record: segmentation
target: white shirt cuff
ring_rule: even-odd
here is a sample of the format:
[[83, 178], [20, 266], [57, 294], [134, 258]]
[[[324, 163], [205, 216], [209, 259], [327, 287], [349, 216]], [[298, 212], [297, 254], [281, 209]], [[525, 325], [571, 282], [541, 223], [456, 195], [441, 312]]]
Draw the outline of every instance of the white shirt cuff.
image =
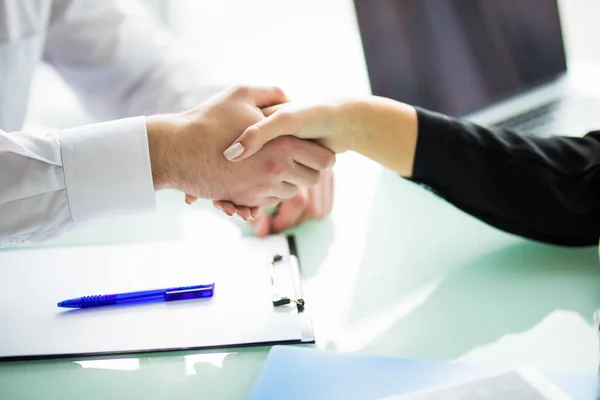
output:
[[80, 127], [64, 131], [60, 134], [66, 189], [74, 226], [90, 220], [113, 215], [153, 211], [155, 207], [155, 195], [152, 178], [145, 117], [135, 117]]

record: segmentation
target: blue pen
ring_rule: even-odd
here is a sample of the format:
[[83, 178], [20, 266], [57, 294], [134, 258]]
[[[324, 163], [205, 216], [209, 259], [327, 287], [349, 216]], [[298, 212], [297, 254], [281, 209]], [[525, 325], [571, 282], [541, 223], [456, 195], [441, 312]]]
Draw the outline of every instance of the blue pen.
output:
[[130, 303], [144, 302], [155, 300], [171, 301], [188, 299], [212, 297], [214, 292], [214, 283], [211, 284], [169, 288], [116, 294], [86, 296], [62, 301], [57, 304], [58, 307], [67, 308], [87, 308]]

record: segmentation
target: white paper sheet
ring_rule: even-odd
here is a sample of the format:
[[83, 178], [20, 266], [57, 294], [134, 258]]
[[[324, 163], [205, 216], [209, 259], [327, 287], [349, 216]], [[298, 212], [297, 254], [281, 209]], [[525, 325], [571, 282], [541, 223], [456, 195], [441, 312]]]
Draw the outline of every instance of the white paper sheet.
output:
[[[276, 309], [272, 306], [270, 280], [266, 263], [274, 253], [289, 255], [286, 237], [281, 236], [264, 239], [244, 238], [236, 240], [204, 240], [197, 242], [165, 242], [118, 244], [0, 251], [0, 322], [0, 357], [80, 354], [190, 348], [297, 340], [301, 339], [300, 321], [296, 308], [292, 306]], [[103, 307], [79, 310], [60, 309], [55, 305], [62, 300], [86, 295], [115, 293], [208, 283], [215, 281], [215, 292], [212, 298]]]

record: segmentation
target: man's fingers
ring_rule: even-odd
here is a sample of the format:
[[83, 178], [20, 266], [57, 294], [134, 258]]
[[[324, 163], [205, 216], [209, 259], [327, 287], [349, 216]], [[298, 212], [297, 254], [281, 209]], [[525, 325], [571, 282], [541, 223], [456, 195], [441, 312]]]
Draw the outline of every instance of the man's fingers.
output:
[[294, 184], [284, 181], [275, 189], [275, 193], [273, 193], [273, 197], [285, 200], [293, 197], [300, 192], [300, 188]]
[[251, 207], [237, 206], [230, 202], [226, 201], [218, 201], [213, 201], [213, 206], [218, 209], [230, 216], [237, 215], [246, 221], [254, 221], [258, 216], [260, 212], [260, 207]]
[[257, 236], [262, 237], [266, 236], [270, 233], [270, 229], [271, 217], [267, 212], [261, 209], [258, 213], [256, 220], [252, 222]]
[[213, 201], [213, 205], [218, 209], [230, 216], [232, 216], [236, 213], [236, 209], [235, 205], [227, 201]]
[[329, 170], [322, 173], [320, 182], [309, 189], [310, 194], [309, 198], [309, 202], [306, 209], [305, 218], [307, 220], [323, 219], [329, 215], [332, 209], [333, 199], [333, 172]]
[[274, 207], [281, 203], [281, 198], [280, 198], [272, 196], [270, 197], [268, 197], [262, 201], [261, 206], [266, 208], [273, 207]]
[[262, 108], [263, 115], [266, 117], [268, 117], [273, 114], [277, 111], [286, 106], [286, 104], [279, 104], [277, 105], [270, 106], [268, 107]]
[[291, 135], [295, 133], [300, 127], [300, 119], [290, 112], [284, 109], [273, 114], [267, 118], [247, 128], [242, 134], [223, 154], [230, 161], [240, 161], [253, 155], [267, 143], [272, 140], [280, 136]]
[[333, 207], [334, 195], [334, 176], [332, 170], [329, 170], [322, 173], [321, 178], [322, 182], [323, 198], [324, 205], [323, 210], [325, 216], [328, 216], [331, 212]]
[[246, 221], [250, 220], [251, 214], [250, 209], [249, 207], [241, 206], [237, 206], [236, 209], [236, 213], [239, 217], [245, 221]]
[[304, 217], [305, 221], [325, 218], [329, 215], [332, 209], [333, 201], [333, 173], [330, 169], [323, 172], [319, 183], [309, 189], [308, 203]]
[[284, 103], [288, 101], [287, 97], [281, 88], [274, 86], [243, 86], [237, 89], [237, 90], [245, 94], [247, 93], [258, 108], [262, 108]]
[[300, 223], [312, 220], [325, 218], [329, 215], [332, 209], [333, 197], [333, 173], [330, 169], [322, 173], [320, 182], [307, 190], [307, 203], [305, 207], [305, 211], [302, 219]]
[[295, 143], [293, 156], [295, 161], [300, 164], [317, 171], [323, 171], [329, 169], [335, 164], [336, 158], [335, 153], [334, 153], [328, 149], [309, 141], [300, 140], [296, 140]]
[[282, 177], [284, 180], [296, 186], [301, 187], [309, 187], [314, 185], [318, 183], [320, 179], [320, 172], [311, 168], [309, 168], [304, 165], [294, 162], [294, 167]]
[[[224, 202], [213, 200], [212, 203], [214, 207], [223, 212], [224, 212], [223, 204], [222, 203]], [[186, 201], [187, 203], [187, 198]]]
[[310, 218], [311, 220], [323, 218], [323, 205], [324, 207], [322, 185], [321, 183], [310, 188], [311, 193], [309, 197], [312, 202], [310, 209]]
[[282, 203], [277, 213], [273, 218], [271, 224], [271, 230], [274, 232], [280, 232], [296, 226], [301, 222], [306, 207], [307, 199], [304, 193], [300, 193], [294, 197], [283, 202]]

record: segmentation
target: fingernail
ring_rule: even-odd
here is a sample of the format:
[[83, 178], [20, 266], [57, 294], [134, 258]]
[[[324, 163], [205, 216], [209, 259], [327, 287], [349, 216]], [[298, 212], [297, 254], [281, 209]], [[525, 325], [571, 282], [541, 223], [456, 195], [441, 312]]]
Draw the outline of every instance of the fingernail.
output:
[[227, 159], [227, 160], [231, 161], [237, 158], [243, 154], [245, 149], [244, 148], [242, 144], [238, 142], [229, 147], [223, 154]]

